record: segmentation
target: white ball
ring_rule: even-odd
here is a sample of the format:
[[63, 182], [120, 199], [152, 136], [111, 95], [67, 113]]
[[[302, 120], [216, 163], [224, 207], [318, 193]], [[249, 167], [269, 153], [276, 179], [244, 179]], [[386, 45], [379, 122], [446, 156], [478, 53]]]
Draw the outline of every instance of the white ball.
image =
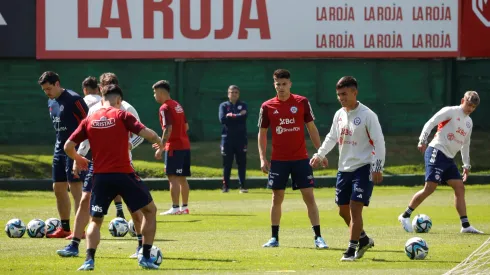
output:
[[[153, 262], [155, 264], [159, 266], [160, 266], [163, 261], [163, 254], [159, 248], [157, 246], [153, 245], [150, 251], [150, 258]], [[138, 259], [139, 259], [143, 257], [143, 248], [141, 248], [138, 253]]]
[[419, 214], [414, 217], [412, 221], [412, 227], [414, 232], [419, 233], [428, 233], [430, 230], [432, 226], [432, 221], [429, 216], [428, 216], [424, 214]]
[[136, 229], [135, 231], [135, 226], [133, 220], [131, 220], [128, 222], [129, 232], [130, 236], [135, 237], [137, 236]]
[[8, 237], [13, 238], [21, 238], [24, 234], [26, 230], [26, 227], [24, 223], [19, 219], [18, 219], [15, 218], [8, 221], [5, 227], [5, 231]]
[[127, 222], [125, 219], [118, 217], [116, 218], [114, 218], [109, 224], [109, 230], [110, 234], [114, 237], [123, 237], [128, 233], [129, 229], [129, 227]]
[[45, 221], [46, 231], [45, 229], [45, 234], [51, 234], [55, 232], [58, 228], [61, 228], [61, 222], [59, 219], [55, 218], [50, 218]]
[[429, 250], [428, 243], [427, 245], [426, 241], [419, 237], [413, 237], [406, 242], [405, 247], [405, 252], [406, 254], [410, 259], [414, 259], [419, 260], [425, 259], [428, 254]]
[[38, 219], [34, 219], [30, 221], [27, 226], [27, 234], [32, 238], [43, 238], [45, 235], [45, 224], [43, 220]]

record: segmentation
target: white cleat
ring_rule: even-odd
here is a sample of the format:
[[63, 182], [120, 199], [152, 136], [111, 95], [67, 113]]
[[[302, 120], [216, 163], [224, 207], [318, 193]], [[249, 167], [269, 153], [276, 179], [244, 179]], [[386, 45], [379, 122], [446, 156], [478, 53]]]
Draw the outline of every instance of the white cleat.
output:
[[345, 262], [351, 262], [355, 261], [355, 255], [349, 255], [343, 254], [342, 259], [341, 257], [340, 261]]
[[410, 220], [410, 218], [404, 218], [402, 212], [398, 218], [398, 220], [402, 226], [405, 231], [410, 233], [414, 231], [413, 230]]
[[180, 210], [179, 208], [175, 208], [171, 207], [170, 209], [164, 212], [161, 212], [160, 215], [178, 215], [180, 214]]
[[459, 232], [464, 233], [478, 234], [482, 234], [485, 232], [483, 232], [479, 230], [478, 230], [472, 226], [470, 226], [466, 228], [461, 228], [461, 231]]

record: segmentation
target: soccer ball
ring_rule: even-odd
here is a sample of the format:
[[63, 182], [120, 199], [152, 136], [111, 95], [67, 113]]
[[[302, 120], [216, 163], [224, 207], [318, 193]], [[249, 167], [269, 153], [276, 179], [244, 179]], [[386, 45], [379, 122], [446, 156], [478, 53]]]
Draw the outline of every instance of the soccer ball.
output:
[[412, 227], [414, 232], [419, 233], [428, 233], [430, 230], [432, 226], [432, 222], [429, 216], [428, 216], [424, 214], [420, 214], [415, 216], [412, 222]]
[[109, 231], [113, 237], [123, 237], [128, 233], [129, 229], [129, 227], [127, 222], [125, 219], [117, 217], [118, 218], [114, 218], [109, 224]]
[[55, 218], [50, 218], [45, 221], [46, 230], [45, 231], [45, 235], [52, 234], [59, 228], [61, 228], [61, 222], [59, 219]]
[[406, 255], [411, 259], [413, 259], [420, 260], [425, 259], [428, 254], [429, 249], [428, 245], [424, 239], [417, 237], [415, 237], [408, 240], [405, 245], [405, 251]]
[[[153, 245], [150, 252], [150, 259], [152, 259], [153, 263], [159, 266], [160, 266], [163, 260], [163, 254], [159, 248], [157, 246]], [[143, 257], [143, 248], [141, 248], [138, 253], [138, 260]]]
[[137, 234], [135, 230], [135, 226], [133, 220], [131, 220], [128, 222], [129, 232], [130, 236], [135, 237], [137, 236]]
[[27, 234], [32, 238], [43, 238], [45, 235], [45, 224], [43, 220], [38, 219], [34, 219], [30, 221], [27, 226]]
[[8, 237], [13, 238], [21, 238], [24, 234], [26, 230], [26, 227], [24, 223], [19, 219], [12, 219], [8, 221], [5, 227], [5, 231]]

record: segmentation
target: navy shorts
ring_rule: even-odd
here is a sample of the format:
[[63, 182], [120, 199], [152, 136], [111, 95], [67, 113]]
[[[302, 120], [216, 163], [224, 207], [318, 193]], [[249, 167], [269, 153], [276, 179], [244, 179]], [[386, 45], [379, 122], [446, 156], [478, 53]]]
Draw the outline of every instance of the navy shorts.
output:
[[186, 176], [191, 176], [190, 167], [190, 150], [171, 150], [169, 151], [165, 151], [165, 172], [167, 175]]
[[309, 159], [302, 159], [304, 160], [284, 161], [272, 160], [271, 163], [268, 179], [268, 183], [267, 188], [275, 190], [285, 190], [288, 180], [291, 174], [292, 184], [292, 189], [294, 190], [315, 187], [315, 181], [312, 168], [309, 163]]
[[107, 214], [107, 212], [113, 200], [117, 195], [121, 195], [124, 201], [131, 212], [134, 212], [149, 204], [153, 200], [148, 188], [135, 173], [126, 174], [124, 173], [106, 173], [102, 174], [93, 174], [93, 185], [90, 203], [92, 217], [102, 217]]
[[349, 205], [350, 201], [364, 202], [365, 207], [369, 205], [372, 194], [373, 188], [374, 187], [371, 176], [371, 164], [367, 164], [351, 172], [337, 172], [336, 193], [335, 202], [339, 205]]
[[82, 173], [83, 175], [84, 181], [82, 189], [83, 192], [92, 192], [93, 182], [93, 163], [92, 160], [89, 164], [88, 169], [87, 171], [83, 171]]
[[425, 160], [425, 171], [426, 169], [425, 178], [425, 182], [434, 182], [439, 184], [445, 182], [449, 180], [458, 179], [462, 179], [461, 175], [453, 159], [449, 158], [442, 152], [437, 149], [432, 147], [428, 147], [425, 152], [424, 158]]
[[70, 158], [68, 156], [59, 154], [55, 154], [53, 157], [52, 168], [52, 178], [53, 182], [77, 182], [82, 180], [79, 178], [74, 178], [73, 171], [72, 173], [73, 163], [74, 161]]

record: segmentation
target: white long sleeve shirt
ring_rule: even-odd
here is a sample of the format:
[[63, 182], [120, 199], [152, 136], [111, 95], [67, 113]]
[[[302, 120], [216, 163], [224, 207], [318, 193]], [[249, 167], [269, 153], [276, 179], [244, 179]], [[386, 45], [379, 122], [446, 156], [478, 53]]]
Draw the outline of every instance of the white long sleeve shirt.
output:
[[449, 107], [444, 107], [431, 118], [424, 126], [421, 134], [419, 138], [419, 143], [427, 143], [428, 138], [433, 128], [437, 125], [438, 127], [435, 135], [429, 145], [441, 151], [449, 158], [454, 158], [457, 153], [461, 150], [461, 154], [464, 168], [470, 169], [470, 159], [469, 152], [471, 135], [473, 126], [472, 119], [462, 111], [461, 106], [451, 106]]
[[367, 164], [371, 164], [371, 171], [376, 172], [382, 172], [385, 160], [385, 142], [381, 127], [376, 114], [367, 107], [359, 102], [359, 104], [357, 108], [348, 112], [341, 108], [335, 114], [331, 128], [324, 141], [317, 153], [318, 156], [324, 157], [332, 150], [337, 143], [339, 144], [339, 153], [338, 170], [342, 172], [351, 172]]
[[100, 102], [101, 98], [101, 96], [96, 94], [88, 94], [83, 98], [89, 109], [90, 112], [90, 108], [91, 108], [95, 105]]
[[[132, 114], [139, 122], [140, 120], [139, 116], [138, 114], [134, 107], [127, 102], [123, 100], [120, 109], [124, 111], [126, 111]], [[132, 149], [136, 148], [139, 145], [144, 141], [144, 138], [134, 134], [131, 134], [129, 141], [132, 145]], [[88, 153], [90, 149], [90, 145], [88, 141], [89, 140], [86, 140], [80, 144], [78, 151], [79, 154], [84, 156]], [[88, 116], [89, 116], [97, 111], [102, 108], [102, 106], [101, 102], [97, 102], [93, 107], [89, 109]], [[130, 154], [130, 159], [131, 157], [131, 152]]]

